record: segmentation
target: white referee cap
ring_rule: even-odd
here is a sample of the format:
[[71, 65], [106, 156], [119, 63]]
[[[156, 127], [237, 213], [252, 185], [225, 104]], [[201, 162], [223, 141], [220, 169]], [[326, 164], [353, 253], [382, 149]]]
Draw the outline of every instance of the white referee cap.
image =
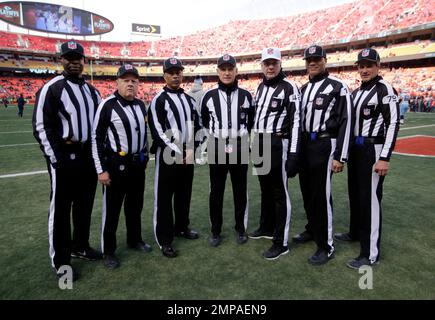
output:
[[264, 48], [262, 51], [261, 61], [263, 61], [269, 59], [274, 59], [280, 61], [281, 61], [281, 53], [279, 49], [280, 48], [273, 47], [269, 47], [271, 48]]

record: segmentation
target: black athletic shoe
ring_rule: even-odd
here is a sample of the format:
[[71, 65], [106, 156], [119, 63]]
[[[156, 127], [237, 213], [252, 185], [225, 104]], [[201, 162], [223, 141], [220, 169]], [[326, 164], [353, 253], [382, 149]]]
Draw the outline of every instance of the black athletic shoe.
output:
[[105, 255], [104, 258], [104, 264], [107, 268], [114, 269], [118, 268], [120, 265], [119, 259], [113, 254], [111, 255]]
[[169, 258], [173, 258], [177, 257], [177, 253], [173, 248], [171, 245], [163, 245], [161, 249], [163, 255]]
[[349, 267], [349, 268], [358, 270], [360, 268], [364, 266], [374, 266], [379, 264], [379, 261], [372, 261], [369, 259], [365, 257], [359, 257], [361, 256], [357, 257], [357, 258], [349, 260], [346, 265]]
[[248, 237], [246, 233], [244, 232], [242, 233], [238, 233], [236, 237], [236, 242], [239, 244], [243, 244], [247, 242], [248, 241]]
[[199, 234], [195, 230], [189, 229], [186, 230], [181, 232], [176, 232], [175, 235], [177, 237], [183, 237], [190, 240], [198, 239], [199, 238]]
[[273, 260], [277, 259], [282, 255], [284, 255], [288, 253], [289, 251], [288, 246], [282, 246], [274, 244], [268, 250], [263, 253], [263, 257], [268, 260]]
[[307, 231], [301, 232], [303, 233], [298, 234], [292, 238], [292, 242], [300, 244], [305, 243], [313, 240], [313, 236], [309, 233]]
[[142, 241], [141, 241], [139, 242], [138, 242], [134, 245], [128, 245], [129, 248], [134, 250], [137, 251], [141, 252], [148, 253], [152, 251], [152, 246]]
[[249, 238], [254, 239], [258, 239], [262, 238], [269, 239], [273, 239], [273, 233], [271, 232], [265, 232], [259, 229], [257, 229], [249, 234]]
[[321, 265], [326, 263], [330, 260], [334, 258], [334, 253], [329, 253], [325, 250], [323, 249], [319, 249], [314, 253], [315, 254], [308, 259], [308, 260], [310, 264], [315, 265]]
[[213, 235], [209, 238], [209, 242], [210, 246], [215, 247], [219, 246], [221, 242], [221, 236], [219, 235]]
[[71, 257], [91, 261], [99, 260], [103, 258], [103, 256], [101, 252], [90, 247], [87, 248], [83, 250], [76, 250], [72, 251], [71, 256]]
[[348, 242], [353, 242], [358, 241], [358, 240], [352, 237], [350, 233], [338, 233], [334, 234], [334, 239], [339, 241]]

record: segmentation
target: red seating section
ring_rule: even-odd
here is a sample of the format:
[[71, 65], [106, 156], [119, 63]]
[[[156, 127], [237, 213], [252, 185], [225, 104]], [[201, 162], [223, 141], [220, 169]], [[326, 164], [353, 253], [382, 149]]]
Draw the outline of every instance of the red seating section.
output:
[[[235, 53], [257, 52], [266, 46], [276, 46], [282, 48], [289, 48], [296, 45], [303, 46], [316, 42], [325, 42], [344, 39], [349, 40], [358, 36], [375, 34], [396, 29], [405, 28], [434, 21], [435, 1], [431, 0], [363, 0], [321, 10], [281, 18], [257, 20], [233, 21], [221, 26], [202, 31], [186, 36], [181, 36], [150, 42], [130, 42], [126, 43], [87, 41], [83, 41], [87, 55], [96, 54], [100, 56], [133, 57], [145, 57], [149, 56], [164, 57], [176, 54], [181, 57], [192, 56], [216, 56], [226, 52]], [[55, 53], [56, 47], [64, 40], [26, 35], [11, 34], [6, 32], [0, 32], [0, 47], [18, 48]]]

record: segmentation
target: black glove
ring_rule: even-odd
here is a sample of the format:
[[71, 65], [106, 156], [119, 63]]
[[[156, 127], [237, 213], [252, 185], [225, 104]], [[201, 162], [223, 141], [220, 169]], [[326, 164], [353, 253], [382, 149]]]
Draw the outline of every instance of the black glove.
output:
[[291, 178], [295, 177], [299, 171], [299, 166], [298, 157], [289, 155], [286, 161], [285, 167], [287, 174], [288, 177]]

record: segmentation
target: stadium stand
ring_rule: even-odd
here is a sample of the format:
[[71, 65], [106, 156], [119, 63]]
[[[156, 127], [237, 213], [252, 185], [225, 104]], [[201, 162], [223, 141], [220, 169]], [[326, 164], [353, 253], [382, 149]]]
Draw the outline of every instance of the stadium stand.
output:
[[[328, 54], [328, 68], [354, 88], [358, 86], [358, 76], [353, 65], [359, 50], [368, 44], [379, 51], [383, 64], [382, 74], [398, 89], [406, 88], [415, 97], [433, 98], [435, 73], [433, 61], [435, 54], [434, 32], [435, 22], [435, 0], [362, 0], [324, 9], [281, 18], [232, 21], [224, 25], [197, 32], [189, 35], [150, 41], [128, 42], [82, 41], [89, 61], [85, 67], [85, 74], [92, 77], [92, 81], [105, 97], [111, 94], [115, 89], [114, 76], [121, 63], [128, 61], [136, 66], [144, 77], [138, 96], [148, 102], [161, 87], [161, 63], [163, 58], [174, 55], [181, 57], [185, 62], [185, 89], [189, 90], [194, 75], [205, 76], [204, 88], [210, 88], [216, 81], [216, 58], [225, 52], [236, 54], [238, 62], [240, 84], [253, 92], [261, 79], [259, 52], [265, 46], [277, 46], [283, 50], [282, 68], [300, 85], [306, 81], [304, 62], [302, 58], [303, 48], [314, 42], [325, 44]], [[43, 83], [62, 70], [57, 54], [63, 39], [0, 31], [0, 97], [16, 97], [18, 92], [22, 92], [29, 101], [33, 101], [37, 90]], [[413, 30], [428, 30], [423, 38], [417, 34], [413, 36]], [[388, 37], [388, 32], [399, 35], [403, 32], [403, 37]]]
[[[397, 89], [407, 88], [412, 96], [429, 96], [435, 99], [435, 67], [426, 67], [422, 68], [414, 68], [382, 69], [380, 74]], [[7, 76], [0, 79], [0, 96], [15, 97], [19, 93], [23, 93], [26, 99], [33, 101], [37, 91], [49, 78]], [[146, 81], [142, 80], [139, 88], [139, 92], [138, 96], [145, 101], [149, 102], [156, 93], [164, 86], [162, 80]], [[94, 79], [93, 83], [99, 90], [103, 97], [106, 97], [113, 93], [116, 87], [114, 79]], [[335, 74], [346, 82], [351, 89], [355, 89], [359, 84], [357, 71], [332, 71], [331, 73]], [[244, 87], [254, 94], [258, 85], [261, 80], [261, 76], [255, 75], [248, 76], [239, 76], [240, 86]], [[294, 75], [288, 77], [293, 80], [300, 86], [307, 81], [306, 75]], [[208, 89], [215, 85], [215, 80], [204, 81], [203, 88]], [[187, 79], [183, 86], [187, 92], [193, 84], [191, 79]]]
[[[225, 52], [236, 54], [257, 52], [266, 46], [278, 46], [284, 49], [288, 49], [297, 46], [305, 46], [314, 42], [327, 43], [333, 41], [348, 42], [359, 37], [365, 37], [393, 30], [402, 29], [434, 22], [435, 2], [431, 0], [378, 0], [372, 1], [364, 0], [345, 4], [329, 8], [282, 18], [257, 20], [233, 21], [221, 26], [202, 31], [186, 36], [180, 36], [162, 40], [120, 43], [108, 42], [84, 41], [85, 53], [90, 56], [95, 55], [102, 57], [165, 57], [173, 55], [185, 57], [217, 56]], [[60, 43], [59, 39], [0, 32], [0, 48], [12, 48], [34, 52], [57, 53]]]

